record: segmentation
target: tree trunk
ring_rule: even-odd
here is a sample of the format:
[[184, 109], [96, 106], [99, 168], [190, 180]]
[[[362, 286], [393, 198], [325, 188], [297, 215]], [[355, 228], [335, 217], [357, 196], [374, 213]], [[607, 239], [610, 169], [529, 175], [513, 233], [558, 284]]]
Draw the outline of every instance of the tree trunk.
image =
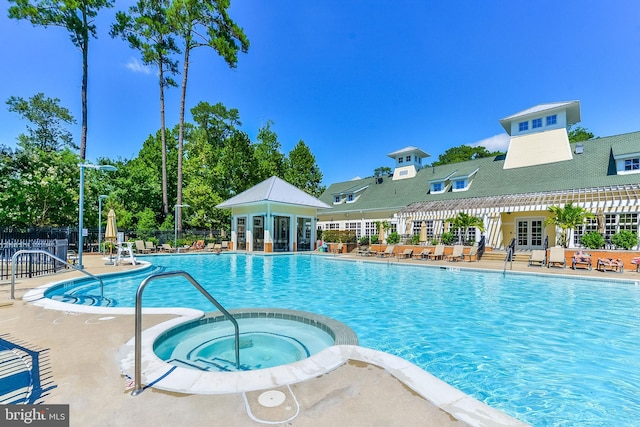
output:
[[80, 157], [83, 162], [86, 158], [86, 148], [88, 115], [87, 112], [87, 98], [88, 76], [88, 46], [89, 38], [86, 8], [83, 6], [82, 11], [83, 26], [82, 33], [82, 53], [82, 77], [81, 98], [82, 118], [80, 152]]
[[[182, 191], [183, 175], [182, 171], [183, 155], [184, 123], [184, 117], [186, 98], [186, 93], [188, 76], [189, 60], [189, 56], [190, 50], [189, 43], [186, 43], [183, 68], [183, 78], [181, 94], [180, 114], [179, 121], [178, 153], [177, 180], [177, 200], [176, 205], [182, 205]], [[176, 210], [177, 231], [182, 231], [182, 207], [179, 206]]]
[[164, 89], [163, 63], [160, 59], [159, 66], [160, 98], [161, 134], [162, 177], [162, 186], [163, 210], [164, 218], [169, 214], [167, 183], [167, 161], [166, 138], [165, 110]]

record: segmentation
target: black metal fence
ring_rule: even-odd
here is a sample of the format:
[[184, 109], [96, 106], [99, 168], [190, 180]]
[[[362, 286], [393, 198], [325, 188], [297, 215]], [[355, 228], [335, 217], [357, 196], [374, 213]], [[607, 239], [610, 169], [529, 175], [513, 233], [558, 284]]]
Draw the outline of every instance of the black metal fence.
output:
[[67, 259], [68, 245], [68, 239], [0, 239], [0, 280], [8, 280], [11, 278], [13, 262], [15, 262], [16, 277], [25, 277], [29, 278], [41, 275], [54, 273], [66, 267], [64, 264], [42, 253], [28, 253], [20, 254], [13, 259], [14, 255], [19, 251], [24, 250], [41, 250], [52, 254], [61, 259]]

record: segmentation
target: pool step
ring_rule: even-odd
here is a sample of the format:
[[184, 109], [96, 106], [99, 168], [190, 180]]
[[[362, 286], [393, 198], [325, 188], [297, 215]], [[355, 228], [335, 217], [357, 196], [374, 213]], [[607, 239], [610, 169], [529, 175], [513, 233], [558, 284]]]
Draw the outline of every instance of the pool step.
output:
[[197, 359], [188, 361], [183, 359], [172, 359], [167, 362], [177, 366], [181, 366], [192, 369], [197, 369], [207, 371], [230, 372], [245, 371], [253, 369], [249, 366], [240, 364], [240, 370], [236, 369], [235, 362], [219, 358], [209, 359], [203, 359], [199, 358]]

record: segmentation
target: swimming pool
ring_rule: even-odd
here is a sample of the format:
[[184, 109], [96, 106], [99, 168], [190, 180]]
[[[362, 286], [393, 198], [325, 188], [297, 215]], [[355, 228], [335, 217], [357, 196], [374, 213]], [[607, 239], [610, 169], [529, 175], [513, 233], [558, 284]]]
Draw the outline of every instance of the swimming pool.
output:
[[[171, 270], [180, 269], [188, 271], [226, 308], [271, 306], [319, 313], [345, 323], [355, 331], [361, 345], [399, 355], [468, 394], [531, 425], [636, 425], [640, 409], [640, 288], [629, 282], [610, 282], [532, 275], [465, 271], [383, 263], [356, 262], [310, 255], [259, 256], [226, 253], [220, 256], [193, 255], [144, 257], [155, 265]], [[144, 306], [184, 306], [210, 311], [215, 309], [184, 281], [157, 281], [145, 290]], [[133, 306], [135, 290], [142, 279], [126, 280], [122, 277], [105, 280], [104, 296], [115, 306]], [[88, 294], [95, 294], [97, 285], [80, 279], [79, 285], [85, 282]]]

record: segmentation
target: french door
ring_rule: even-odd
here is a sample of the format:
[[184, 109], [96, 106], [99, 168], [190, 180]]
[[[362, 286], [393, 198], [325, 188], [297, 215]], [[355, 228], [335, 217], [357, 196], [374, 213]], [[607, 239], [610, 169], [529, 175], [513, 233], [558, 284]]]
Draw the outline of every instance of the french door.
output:
[[543, 247], [544, 234], [543, 220], [538, 218], [523, 218], [517, 220], [516, 225], [517, 248], [526, 250], [535, 249], [542, 249]]

